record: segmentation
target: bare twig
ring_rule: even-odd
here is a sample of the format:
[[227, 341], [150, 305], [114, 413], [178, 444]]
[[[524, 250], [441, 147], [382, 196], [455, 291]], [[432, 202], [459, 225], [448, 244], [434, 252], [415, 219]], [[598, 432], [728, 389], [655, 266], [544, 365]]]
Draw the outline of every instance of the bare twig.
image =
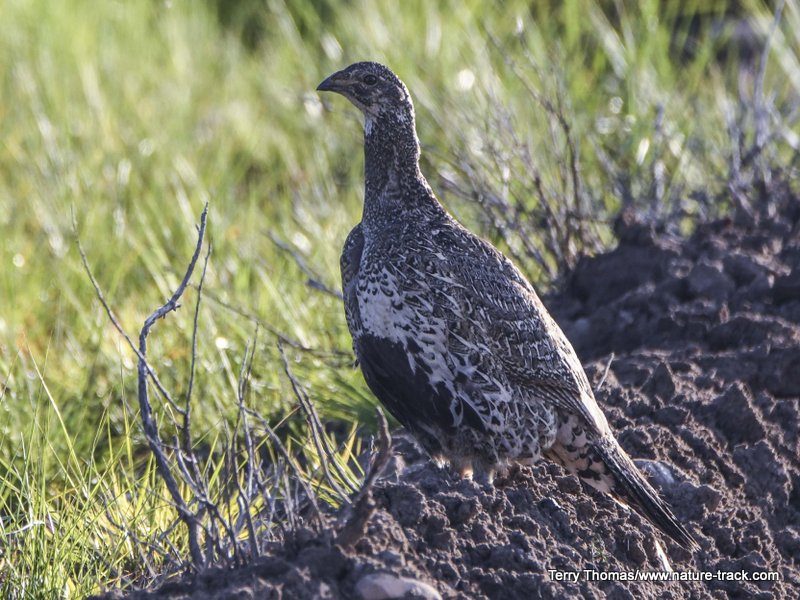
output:
[[164, 481], [181, 519], [188, 528], [190, 551], [195, 568], [201, 568], [205, 562], [201, 551], [199, 537], [200, 523], [196, 514], [189, 509], [184, 500], [163, 450], [157, 424], [153, 416], [147, 390], [147, 381], [148, 371], [146, 363], [147, 345], [147, 337], [155, 322], [178, 308], [180, 299], [188, 285], [201, 251], [207, 222], [208, 204], [206, 204], [201, 214], [196, 247], [183, 279], [167, 302], [151, 314], [145, 321], [139, 336], [138, 394], [141, 417], [144, 430], [156, 462], [158, 472]]
[[596, 389], [600, 389], [604, 384], [608, 375], [610, 368], [615, 357], [615, 353], [611, 353], [607, 362], [602, 376], [598, 384], [597, 383]]
[[273, 336], [280, 342], [285, 345], [322, 359], [333, 358], [345, 359], [349, 363], [353, 354], [349, 351], [335, 350], [322, 350], [304, 345], [299, 341], [289, 337], [272, 325], [262, 320], [252, 313], [221, 298], [217, 295], [210, 291], [205, 291], [205, 297], [227, 310], [248, 320]]
[[[313, 510], [314, 516], [321, 530], [325, 525], [325, 520], [319, 507], [316, 501], [316, 497], [280, 438], [273, 429], [262, 416], [248, 408], [244, 406], [244, 410], [259, 421], [277, 449], [293, 472], [298, 483], [302, 488]], [[288, 493], [289, 487], [285, 485], [286, 491], [287, 512], [291, 516], [292, 511], [289, 504], [292, 495]]]
[[359, 491], [353, 501], [352, 508], [349, 512], [349, 517], [336, 536], [336, 543], [346, 549], [351, 548], [365, 535], [368, 522], [375, 509], [375, 504], [372, 498], [372, 490], [377, 479], [385, 468], [391, 457], [392, 443], [387, 421], [381, 409], [376, 407], [376, 415], [378, 423], [379, 443], [379, 449], [371, 464], [367, 475]]
[[378, 426], [379, 446], [378, 452], [371, 464], [368, 474], [364, 482], [357, 498], [366, 493], [373, 487], [376, 480], [382, 473], [391, 458], [392, 444], [392, 439], [390, 434], [387, 420], [383, 412], [380, 407], [376, 407], [376, 417]]
[[[542, 170], [532, 156], [531, 143], [517, 132], [521, 129], [490, 88], [483, 91], [491, 107], [480, 140], [482, 147], [477, 158], [457, 156], [454, 167], [466, 183], [461, 185], [448, 183], [459, 195], [477, 202], [484, 218], [505, 243], [503, 250], [518, 262], [524, 264], [520, 258], [531, 260], [550, 279], [573, 266], [581, 252], [595, 250], [601, 246], [599, 221], [586, 212], [592, 195], [583, 182], [580, 147], [577, 133], [569, 116], [569, 97], [561, 77], [554, 70], [544, 71], [535, 62], [523, 36], [518, 37], [527, 63], [512, 60], [504, 44], [486, 27], [484, 33], [509, 70], [531, 99], [543, 109], [555, 153], [551, 167], [543, 172], [555, 175], [549, 179], [542, 176]], [[531, 72], [546, 85], [546, 91], [539, 90]]]
[[338, 291], [323, 283], [322, 278], [309, 267], [304, 257], [300, 255], [298, 251], [287, 243], [279, 238], [275, 232], [269, 231], [268, 233], [269, 237], [275, 246], [290, 256], [299, 269], [307, 276], [307, 285], [312, 288], [332, 296], [340, 300], [343, 298], [342, 292]]
[[[152, 562], [145, 553], [143, 549], [147, 548], [151, 554], [156, 553], [162, 557], [169, 554], [162, 548], [157, 546], [151, 542], [139, 538], [131, 528], [117, 521], [108, 509], [105, 509], [105, 515], [112, 528], [117, 531], [114, 533], [120, 533], [124, 536], [134, 541], [133, 547], [135, 548], [143, 565], [147, 572], [147, 578], [151, 580], [157, 576], [157, 569], [153, 566]], [[178, 563], [180, 563], [179, 553], [172, 554]], [[111, 531], [110, 529], [104, 527], [104, 530]]]
[[200, 279], [197, 288], [197, 297], [194, 314], [192, 332], [190, 373], [183, 413], [182, 434], [182, 440], [183, 450], [188, 456], [191, 452], [191, 403], [194, 381], [197, 351], [197, 339], [199, 312], [205, 278], [209, 260], [212, 250], [210, 241], [208, 244]]
[[[206, 234], [208, 208], [206, 204], [200, 217], [196, 245], [188, 265], [172, 295], [145, 319], [139, 334], [138, 345], [125, 332], [92, 273], [87, 256], [76, 236], [83, 265], [108, 318], [137, 356], [138, 400], [141, 422], [160, 479], [164, 482], [169, 499], [177, 514], [171, 526], [148, 542], [132, 537], [140, 551], [152, 557], [161, 553], [185, 567], [199, 569], [215, 560], [239, 563], [247, 554], [258, 556], [261, 552], [259, 535], [292, 526], [307, 518], [323, 532], [327, 526], [306, 473], [263, 417], [247, 407], [247, 398], [259, 331], [265, 328], [278, 338], [278, 348], [298, 402], [298, 409], [304, 413], [327, 482], [344, 504], [349, 504], [349, 491], [358, 489], [336, 459], [334, 449], [310, 398], [292, 372], [282, 344], [320, 355], [319, 351], [308, 348], [240, 310], [231, 309], [256, 323], [256, 336], [246, 347], [237, 385], [238, 418], [232, 433], [224, 420], [223, 463], [199, 458], [192, 436], [193, 401], [198, 354], [200, 307], [205, 296], [213, 297], [203, 288], [213, 246], [208, 244], [204, 259], [200, 261]], [[190, 364], [187, 390], [180, 404], [176, 403], [147, 361], [147, 339], [157, 321], [180, 307], [180, 302], [200, 262], [202, 262], [192, 323]], [[150, 381], [154, 385], [176, 432], [167, 440], [162, 438], [163, 431], [171, 428], [169, 423], [159, 423], [152, 404]], [[268, 468], [262, 468], [259, 444], [253, 436], [257, 418], [268, 436], [264, 441], [276, 459]], [[185, 564], [171, 538], [175, 527], [186, 527], [190, 557]], [[222, 495], [217, 495], [216, 468], [222, 469]], [[109, 515], [109, 522], [132, 536], [123, 523], [117, 524]], [[241, 467], [240, 449], [245, 456]]]
[[754, 101], [756, 137], [754, 147], [760, 149], [764, 147], [768, 140], [767, 129], [767, 122], [768, 118], [764, 95], [764, 84], [770, 51], [775, 32], [780, 23], [784, 6], [785, 0], [779, 0], [776, 5], [772, 22], [766, 38], [763, 50], [761, 54], [759, 68], [755, 83], [753, 103]]
[[782, 134], [782, 126], [773, 131], [769, 131], [770, 107], [764, 93], [764, 84], [772, 43], [777, 29], [780, 23], [785, 2], [780, 0], [776, 4], [772, 19], [761, 54], [752, 94], [752, 115], [755, 132], [753, 140], [749, 147], [744, 149], [745, 135], [739, 123], [749, 112], [749, 104], [746, 98], [746, 93], [740, 84], [739, 99], [739, 114], [734, 122], [734, 116], [728, 116], [729, 135], [733, 138], [730, 173], [727, 186], [735, 205], [739, 217], [745, 217], [748, 221], [753, 219], [755, 212], [745, 190], [747, 184], [742, 172], [744, 168], [750, 166], [761, 169], [758, 174], [762, 181], [769, 181], [770, 172], [761, 159], [766, 148]]
[[352, 491], [356, 490], [346, 475], [339, 466], [329, 445], [320, 420], [313, 405], [300, 384], [294, 376], [280, 341], [277, 346], [284, 365], [284, 370], [290, 382], [295, 395], [301, 407], [306, 415], [313, 441], [317, 451], [323, 471], [328, 482], [337, 493], [343, 502], [349, 503], [349, 495], [332, 476], [328, 468], [329, 463], [333, 467], [339, 477]]
[[[76, 233], [77, 243], [82, 262], [98, 297], [112, 324], [127, 342], [138, 358], [138, 397], [143, 428], [155, 460], [158, 472], [164, 481], [181, 519], [186, 525], [189, 531], [190, 550], [195, 568], [201, 567], [203, 563], [198, 534], [200, 525], [197, 515], [191, 511], [185, 502], [168, 463], [153, 415], [148, 393], [147, 379], [150, 379], [167, 402], [181, 414], [185, 414], [184, 410], [179, 408], [147, 362], [146, 356], [147, 350], [146, 340], [150, 330], [157, 320], [179, 307], [178, 301], [187, 287], [197, 261], [204, 238], [208, 209], [207, 203], [201, 215], [197, 244], [192, 258], [183, 279], [169, 300], [146, 319], [140, 332], [138, 349], [133, 343], [114, 314], [90, 268], [86, 254]], [[73, 210], [73, 228], [77, 232], [75, 217]]]
[[97, 297], [104, 309], [110, 321], [114, 327], [126, 341], [131, 349], [135, 354], [140, 363], [143, 364], [147, 372], [157, 389], [161, 394], [171, 405], [176, 406], [170, 395], [157, 376], [121, 325], [106, 299], [88, 263], [88, 259], [81, 243], [80, 239], [76, 237], [76, 241], [83, 266], [94, 288]]
[[177, 405], [146, 360], [147, 348], [146, 340], [150, 330], [157, 320], [179, 307], [178, 301], [187, 287], [201, 250], [207, 221], [208, 203], [201, 213], [197, 244], [189, 265], [181, 282], [169, 300], [146, 319], [140, 332], [138, 349], [133, 343], [114, 314], [90, 268], [86, 254], [77, 235], [77, 225], [74, 209], [72, 214], [74, 230], [81, 260], [98, 298], [103, 306], [110, 321], [117, 331], [121, 334], [138, 358], [138, 397], [143, 428], [156, 462], [157, 470], [165, 483], [181, 520], [185, 523], [188, 529], [190, 550], [194, 567], [199, 568], [204, 564], [199, 539], [200, 522], [197, 515], [189, 509], [184, 500], [163, 450], [163, 444], [160, 438], [157, 425], [154, 419], [148, 393], [147, 378], [152, 381], [163, 398], [180, 414], [184, 414], [184, 410]]
[[258, 335], [257, 327], [248, 359], [246, 348], [245, 355], [240, 373], [237, 393], [239, 410], [239, 415], [241, 419], [247, 458], [245, 468], [245, 485], [243, 489], [240, 480], [236, 477], [238, 492], [237, 499], [240, 509], [240, 513], [244, 515], [250, 541], [251, 552], [256, 557], [260, 555], [260, 547], [252, 517], [249, 504], [254, 492], [254, 483], [255, 477], [254, 466], [256, 462], [256, 454], [249, 423], [249, 416], [245, 408], [245, 400], [248, 381], [249, 383]]

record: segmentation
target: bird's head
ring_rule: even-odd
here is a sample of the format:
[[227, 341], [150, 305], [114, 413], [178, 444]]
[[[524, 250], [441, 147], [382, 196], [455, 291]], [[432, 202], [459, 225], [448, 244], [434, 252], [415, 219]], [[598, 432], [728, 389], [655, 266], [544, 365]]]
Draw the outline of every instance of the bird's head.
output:
[[317, 91], [329, 91], [339, 93], [349, 100], [369, 118], [378, 118], [384, 115], [393, 115], [402, 119], [407, 115], [413, 118], [413, 108], [408, 90], [399, 78], [386, 66], [373, 62], [358, 62], [330, 76], [317, 86]]

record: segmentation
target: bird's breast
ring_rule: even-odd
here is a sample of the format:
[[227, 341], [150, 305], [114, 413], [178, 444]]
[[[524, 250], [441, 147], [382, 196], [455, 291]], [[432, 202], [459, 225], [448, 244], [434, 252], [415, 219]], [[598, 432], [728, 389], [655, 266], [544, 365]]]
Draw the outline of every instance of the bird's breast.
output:
[[436, 326], [439, 320], [435, 315], [436, 310], [432, 298], [422, 289], [409, 286], [406, 277], [401, 278], [394, 269], [386, 268], [378, 271], [366, 272], [359, 280], [356, 294], [364, 328], [374, 335], [388, 339], [394, 342], [403, 341], [410, 335], [419, 335]]
[[422, 279], [409, 280], [409, 273], [399, 273], [397, 268], [388, 267], [378, 270], [366, 269], [359, 281], [356, 295], [364, 333], [399, 344], [406, 349], [412, 371], [425, 362], [423, 369], [436, 371], [445, 366], [439, 364], [447, 351], [447, 319]]
[[363, 277], [359, 282], [356, 295], [363, 328], [372, 335], [397, 343], [402, 341], [404, 326], [409, 326], [414, 319], [415, 315], [405, 300], [405, 296], [399, 287], [395, 277], [385, 271], [372, 276]]

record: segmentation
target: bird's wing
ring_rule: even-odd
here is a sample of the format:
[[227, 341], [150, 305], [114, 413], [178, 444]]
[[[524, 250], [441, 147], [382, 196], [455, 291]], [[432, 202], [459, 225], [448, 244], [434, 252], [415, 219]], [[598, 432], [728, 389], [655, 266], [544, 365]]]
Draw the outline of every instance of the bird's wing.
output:
[[351, 230], [346, 239], [340, 259], [340, 266], [345, 314], [348, 326], [354, 339], [357, 337], [362, 328], [356, 293], [358, 275], [364, 244], [364, 239], [360, 222]]
[[458, 224], [433, 232], [433, 242], [447, 257], [451, 276], [458, 281], [463, 311], [471, 329], [484, 337], [484, 342], [489, 345], [508, 380], [528, 392], [531, 398], [542, 400], [582, 417], [588, 426], [600, 433], [609, 431], [606, 419], [598, 407], [583, 368], [569, 341], [549, 314], [529, 282], [505, 256], [487, 242], [473, 235]]
[[429, 372], [421, 367], [413, 368], [408, 356], [409, 348], [400, 343], [368, 333], [362, 333], [355, 343], [366, 382], [376, 396], [396, 419], [423, 440], [423, 444], [434, 454], [440, 451], [436, 431], [444, 431], [454, 434], [462, 423], [480, 431], [486, 431], [484, 420], [466, 398], [459, 394], [446, 382], [434, 382]]

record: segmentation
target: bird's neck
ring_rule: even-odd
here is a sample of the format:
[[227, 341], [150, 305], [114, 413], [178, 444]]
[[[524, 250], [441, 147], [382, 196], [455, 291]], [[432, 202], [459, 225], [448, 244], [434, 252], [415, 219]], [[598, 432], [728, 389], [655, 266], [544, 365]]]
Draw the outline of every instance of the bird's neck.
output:
[[368, 115], [365, 120], [365, 196], [363, 222], [366, 227], [377, 226], [412, 213], [437, 211], [441, 209], [419, 168], [420, 147], [415, 128], [414, 113], [407, 115], [384, 115], [376, 117]]

